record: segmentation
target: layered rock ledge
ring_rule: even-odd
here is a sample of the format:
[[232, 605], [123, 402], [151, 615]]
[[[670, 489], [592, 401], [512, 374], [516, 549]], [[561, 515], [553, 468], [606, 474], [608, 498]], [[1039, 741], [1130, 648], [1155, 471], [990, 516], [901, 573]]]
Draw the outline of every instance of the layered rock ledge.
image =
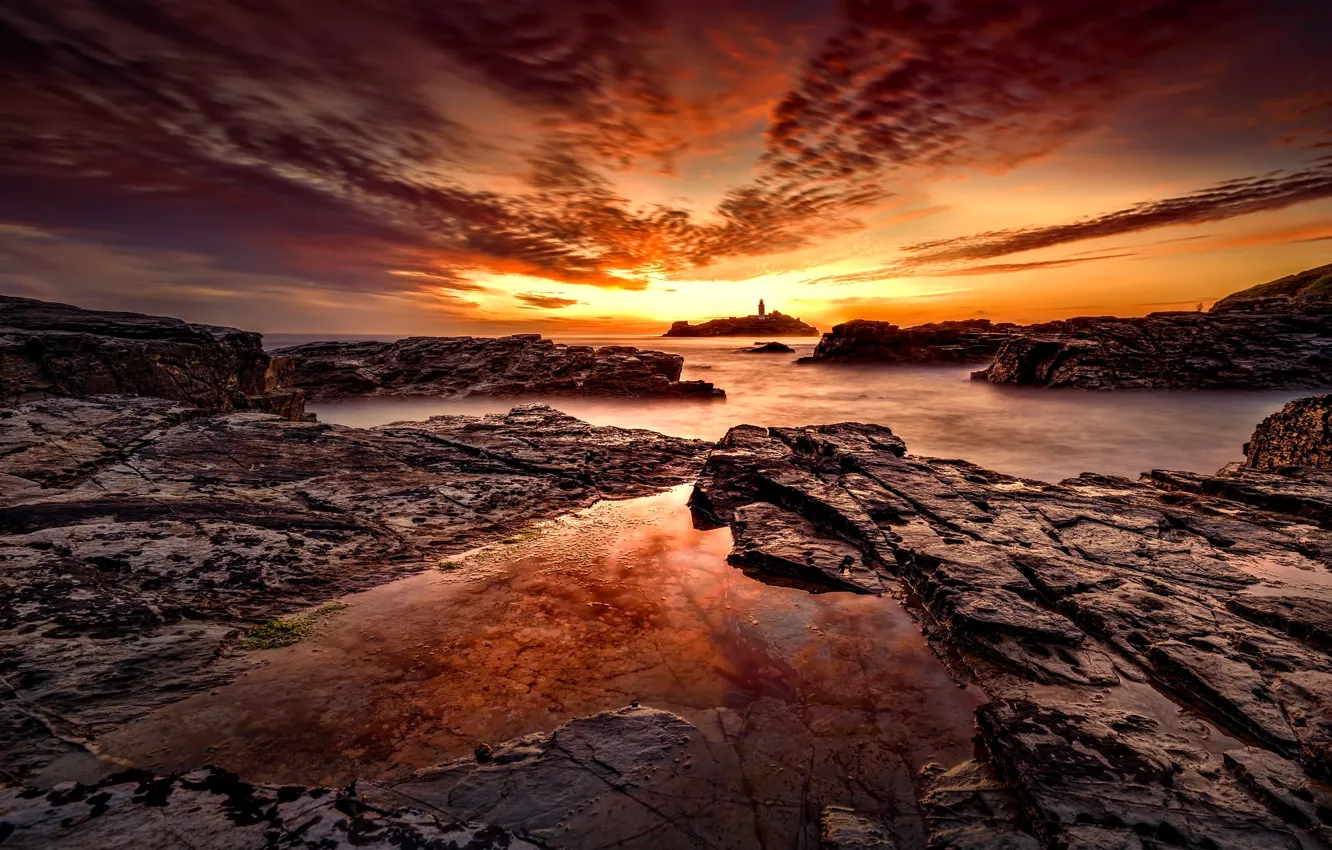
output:
[[249, 663], [231, 648], [243, 632], [257, 623], [413, 572], [437, 567], [451, 555], [510, 535], [536, 521], [561, 515], [601, 499], [647, 495], [694, 477], [709, 445], [644, 431], [592, 426], [539, 404], [485, 417], [442, 417], [366, 430], [281, 419], [251, 412], [215, 414], [166, 400], [123, 397], [43, 400], [0, 410], [0, 729], [7, 776], [27, 776], [58, 759], [73, 763], [96, 754], [98, 735], [164, 704], [227, 680]]
[[83, 397], [101, 394], [125, 394], [170, 399], [210, 410], [257, 410], [299, 420], [304, 414], [302, 394], [291, 390], [292, 364], [288, 358], [272, 357], [263, 350], [261, 335], [229, 328], [187, 323], [178, 319], [123, 312], [90, 311], [68, 305], [0, 295], [0, 402], [11, 404], [50, 397]]
[[904, 587], [926, 634], [962, 682], [978, 684], [991, 699], [977, 714], [979, 762], [952, 779], [932, 773], [922, 805], [932, 826], [932, 847], [1080, 847], [1296, 848], [1332, 838], [1327, 780], [1332, 780], [1332, 659], [1328, 652], [1332, 605], [1332, 472], [1307, 468], [1282, 475], [1232, 467], [1212, 476], [1154, 471], [1137, 481], [1088, 474], [1056, 484], [1013, 478], [962, 461], [910, 456], [901, 440], [885, 427], [852, 423], [804, 428], [734, 427], [709, 457], [690, 501], [700, 525], [730, 524], [736, 539], [731, 560], [751, 574], [871, 594]]
[[818, 329], [798, 319], [775, 310], [763, 316], [756, 315], [715, 319], [694, 325], [684, 320], [674, 322], [663, 337], [771, 336], [813, 336], [819, 333]]
[[974, 376], [993, 383], [1095, 389], [1134, 388], [1320, 388], [1332, 386], [1332, 268], [1332, 264], [1248, 289], [1219, 301], [1207, 312], [1162, 312], [1134, 318], [1086, 317], [1030, 326], [1019, 336], [1004, 343], [996, 352], [993, 364]]
[[456, 397], [472, 395], [491, 396], [517, 396], [525, 394], [631, 397], [641, 396], [724, 397], [724, 391], [703, 380], [680, 381], [684, 360], [683, 356], [625, 346], [595, 347], [557, 344], [536, 334], [523, 334], [497, 338], [451, 337], [414, 337], [391, 342], [316, 342], [276, 350], [276, 354], [295, 361], [294, 384], [315, 399], [379, 395]]
[[835, 326], [832, 331], [823, 335], [812, 356], [799, 359], [796, 363], [846, 363], [867, 362], [890, 363], [979, 363], [991, 360], [1002, 344], [1025, 330], [1022, 326], [1009, 323], [994, 323], [987, 319], [976, 319], [926, 324], [904, 328], [890, 322], [856, 319]]

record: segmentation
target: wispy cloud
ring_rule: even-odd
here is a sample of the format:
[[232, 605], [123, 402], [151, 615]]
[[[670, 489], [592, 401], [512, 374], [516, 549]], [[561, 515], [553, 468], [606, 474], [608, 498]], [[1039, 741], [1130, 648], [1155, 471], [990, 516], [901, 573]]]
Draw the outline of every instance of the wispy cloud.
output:
[[561, 309], [579, 304], [579, 300], [564, 297], [532, 292], [515, 294], [514, 298], [531, 308], [548, 309]]

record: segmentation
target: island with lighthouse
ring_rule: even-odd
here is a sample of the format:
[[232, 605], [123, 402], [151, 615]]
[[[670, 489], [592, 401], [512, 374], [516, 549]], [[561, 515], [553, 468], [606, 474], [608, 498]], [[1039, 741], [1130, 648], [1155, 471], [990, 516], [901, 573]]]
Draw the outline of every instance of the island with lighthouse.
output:
[[786, 315], [777, 310], [767, 312], [764, 301], [760, 298], [756, 314], [743, 317], [718, 318], [695, 325], [685, 320], [675, 321], [663, 337], [767, 336], [818, 336], [819, 330], [795, 317]]

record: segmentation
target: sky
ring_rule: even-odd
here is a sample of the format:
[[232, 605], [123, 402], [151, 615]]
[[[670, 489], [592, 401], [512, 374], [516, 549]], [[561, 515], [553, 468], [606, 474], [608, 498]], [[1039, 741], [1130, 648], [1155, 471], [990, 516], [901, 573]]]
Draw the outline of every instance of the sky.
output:
[[823, 328], [854, 317], [909, 323], [980, 317], [1009, 322], [1197, 308], [1236, 290], [1332, 261], [1332, 2], [1324, 0], [249, 0], [8, 0], [0, 5], [0, 294], [151, 313], [275, 333], [482, 335], [533, 331], [552, 336], [662, 332], [673, 320], [752, 314], [757, 300]]

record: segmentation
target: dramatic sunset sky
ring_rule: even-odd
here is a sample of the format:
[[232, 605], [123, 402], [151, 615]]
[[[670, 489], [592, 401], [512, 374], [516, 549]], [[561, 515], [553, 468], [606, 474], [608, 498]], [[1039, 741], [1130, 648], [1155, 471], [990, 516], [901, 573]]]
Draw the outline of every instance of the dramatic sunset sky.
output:
[[0, 293], [168, 315], [271, 332], [421, 334], [660, 332], [672, 320], [748, 314], [758, 300], [823, 327], [854, 316], [908, 323], [979, 316], [1010, 320], [1191, 308], [1252, 284], [1332, 261], [1332, 2], [1325, 0], [185, 0], [4, 0], [0, 5]]

